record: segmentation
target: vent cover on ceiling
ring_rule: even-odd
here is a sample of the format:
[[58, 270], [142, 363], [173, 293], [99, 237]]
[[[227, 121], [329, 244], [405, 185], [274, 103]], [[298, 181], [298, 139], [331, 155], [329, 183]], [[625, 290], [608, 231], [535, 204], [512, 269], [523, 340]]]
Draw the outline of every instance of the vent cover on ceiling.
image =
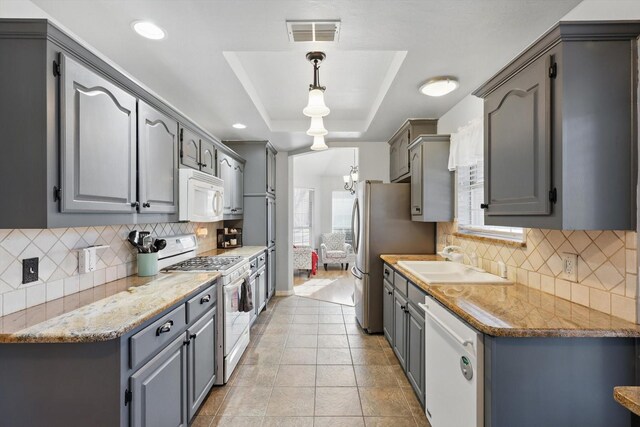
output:
[[309, 21], [296, 21], [292, 20], [286, 22], [290, 42], [337, 42], [339, 37], [340, 25], [340, 20]]

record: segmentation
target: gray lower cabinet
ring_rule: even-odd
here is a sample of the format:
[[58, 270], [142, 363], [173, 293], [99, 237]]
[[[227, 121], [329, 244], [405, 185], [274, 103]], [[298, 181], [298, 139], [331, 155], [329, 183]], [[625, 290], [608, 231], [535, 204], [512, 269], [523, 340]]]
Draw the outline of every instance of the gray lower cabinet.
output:
[[453, 220], [454, 200], [454, 175], [448, 168], [448, 162], [450, 147], [450, 135], [419, 135], [411, 144], [409, 149], [411, 164], [411, 217], [413, 221], [432, 222], [447, 222]]
[[138, 178], [140, 213], [175, 213], [177, 209], [177, 188], [178, 180], [177, 176], [178, 136], [178, 125], [177, 121], [160, 112], [143, 101], [138, 101], [138, 153], [139, 165]]
[[136, 398], [132, 400], [131, 411], [131, 427], [172, 427], [187, 426], [188, 421], [186, 400], [187, 396], [187, 349], [184, 343], [184, 336], [181, 335], [170, 344], [156, 356], [131, 376], [130, 382], [131, 386], [131, 391]]
[[198, 409], [204, 400], [215, 381], [216, 367], [215, 353], [216, 345], [216, 324], [217, 316], [216, 307], [192, 326], [188, 328], [187, 333], [190, 344], [189, 343], [187, 352], [188, 356], [188, 390], [187, 394], [188, 400], [188, 418], [192, 419]]
[[60, 53], [61, 87], [61, 164], [62, 200], [61, 211], [66, 212], [114, 212], [127, 213], [136, 211], [136, 98], [70, 57]]
[[423, 310], [417, 309], [410, 303], [407, 306], [407, 332], [406, 330], [407, 342], [406, 375], [420, 400], [424, 405], [425, 387], [425, 315]]
[[473, 93], [484, 99], [484, 152], [485, 224], [489, 225], [578, 230], [635, 230], [636, 217], [637, 151], [636, 131], [637, 79], [637, 37], [640, 32], [640, 22], [560, 22]]
[[385, 276], [394, 279], [390, 280], [383, 279], [383, 329], [384, 335], [394, 352], [420, 402], [424, 405], [425, 399], [425, 316], [423, 311], [418, 307], [418, 303], [424, 302], [424, 292], [397, 272], [393, 273], [393, 271], [386, 263], [384, 267]]
[[394, 290], [393, 285], [386, 280], [383, 280], [383, 293], [384, 291], [383, 300], [383, 331], [384, 335], [390, 344], [393, 346], [393, 339], [394, 333], [393, 329], [394, 325], [394, 317], [393, 313], [394, 305]]
[[393, 332], [393, 339], [392, 348], [397, 357], [402, 368], [406, 370], [406, 362], [407, 350], [406, 346], [407, 317], [406, 312], [407, 300], [401, 293], [396, 290], [394, 293], [393, 310], [393, 317], [394, 321]]

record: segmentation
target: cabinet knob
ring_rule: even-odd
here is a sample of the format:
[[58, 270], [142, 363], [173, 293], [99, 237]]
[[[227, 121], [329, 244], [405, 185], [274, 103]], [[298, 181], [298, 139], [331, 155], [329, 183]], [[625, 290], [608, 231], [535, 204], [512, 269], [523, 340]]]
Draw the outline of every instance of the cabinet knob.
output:
[[210, 302], [211, 298], [211, 296], [209, 293], [201, 298], [200, 303], [203, 304]]

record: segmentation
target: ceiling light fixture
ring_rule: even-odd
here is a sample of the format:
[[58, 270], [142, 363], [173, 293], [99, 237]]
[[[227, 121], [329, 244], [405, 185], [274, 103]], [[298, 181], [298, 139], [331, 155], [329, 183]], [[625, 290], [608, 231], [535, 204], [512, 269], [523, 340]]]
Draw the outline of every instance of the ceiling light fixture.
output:
[[157, 40], [163, 39], [167, 36], [165, 30], [153, 23], [149, 21], [136, 21], [132, 23], [132, 28], [140, 35], [148, 39]]
[[314, 151], [321, 151], [329, 149], [325, 142], [324, 137], [325, 136], [314, 136], [313, 143], [310, 149]]
[[324, 98], [324, 92], [327, 88], [320, 85], [319, 78], [319, 65], [327, 56], [322, 52], [308, 52], [306, 55], [307, 60], [313, 64], [314, 72], [313, 82], [309, 87], [309, 94], [308, 105], [303, 110], [303, 114], [309, 117], [322, 117], [326, 116], [330, 113], [330, 109], [325, 105]]
[[443, 96], [453, 91], [460, 86], [456, 78], [450, 77], [444, 76], [446, 77], [440, 77], [434, 78], [426, 82], [419, 88], [419, 92], [425, 95], [434, 97], [438, 97]]
[[238, 129], [245, 129], [247, 126], [241, 123], [236, 123], [232, 125], [233, 128]]
[[328, 134], [327, 130], [324, 126], [322, 117], [311, 117], [311, 123], [310, 128], [306, 131], [307, 135], [312, 136], [323, 136]]

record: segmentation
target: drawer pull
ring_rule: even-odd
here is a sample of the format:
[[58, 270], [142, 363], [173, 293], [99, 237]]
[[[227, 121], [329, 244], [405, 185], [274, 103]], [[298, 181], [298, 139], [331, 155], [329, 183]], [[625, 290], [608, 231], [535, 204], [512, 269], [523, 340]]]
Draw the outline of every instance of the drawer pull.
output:
[[209, 294], [207, 294], [200, 299], [200, 303], [203, 304], [207, 303], [211, 301], [211, 295]]
[[394, 293], [391, 291], [387, 291], [388, 295], [392, 295]]
[[156, 336], [160, 336], [163, 333], [169, 332], [171, 329], [174, 323], [171, 319], [156, 329]]

